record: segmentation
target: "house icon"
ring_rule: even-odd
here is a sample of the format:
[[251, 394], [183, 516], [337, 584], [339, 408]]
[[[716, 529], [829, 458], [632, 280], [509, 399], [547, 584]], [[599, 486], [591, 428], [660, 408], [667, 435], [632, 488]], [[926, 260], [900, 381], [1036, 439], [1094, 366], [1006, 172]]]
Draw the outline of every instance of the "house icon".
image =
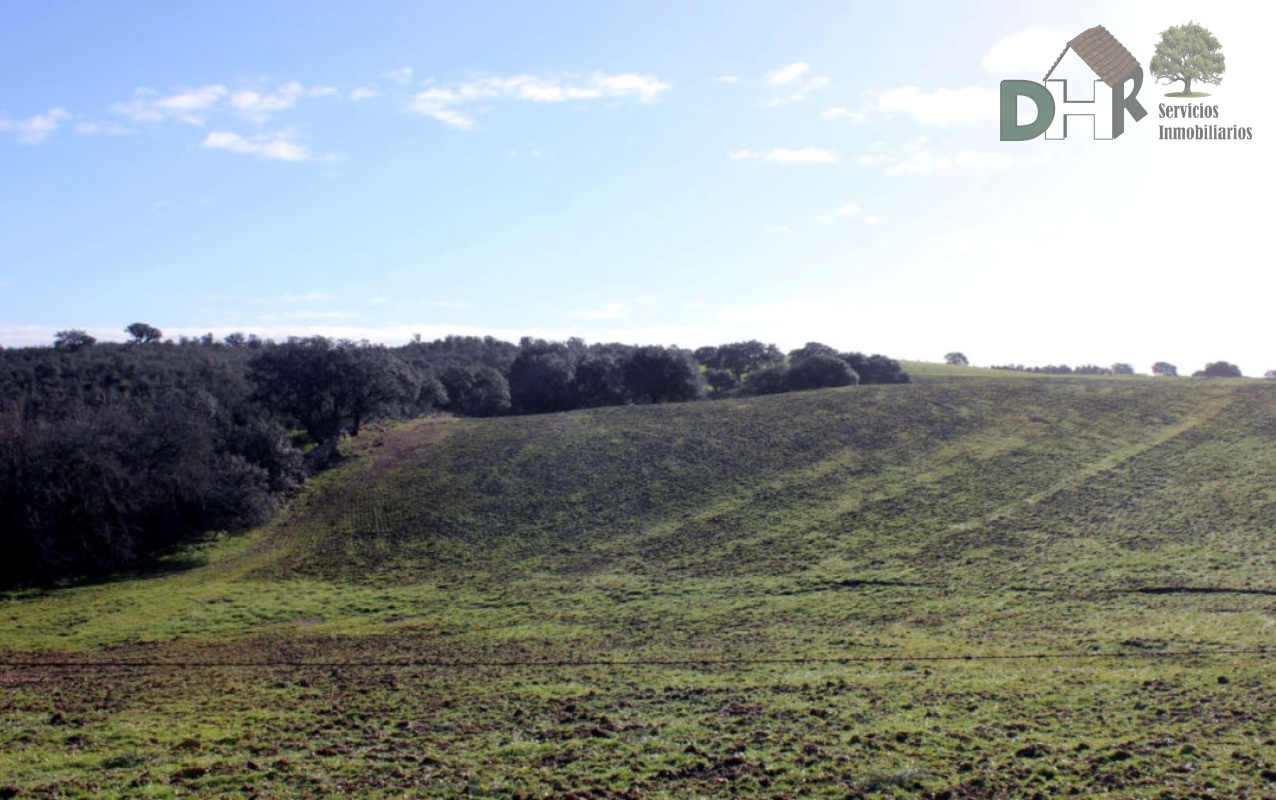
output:
[[[1109, 31], [1100, 25], [1086, 30], [1070, 40], [1042, 81], [1054, 100], [1055, 113], [1045, 133], [1046, 139], [1063, 139], [1067, 137], [1069, 116], [1092, 116], [1094, 139], [1112, 140], [1122, 134], [1124, 126], [1124, 112], [1128, 107], [1137, 122], [1146, 113], [1135, 99], [1142, 83], [1143, 72], [1140, 63]], [[1133, 90], [1128, 96], [1123, 92], [1126, 80], [1134, 80]]]

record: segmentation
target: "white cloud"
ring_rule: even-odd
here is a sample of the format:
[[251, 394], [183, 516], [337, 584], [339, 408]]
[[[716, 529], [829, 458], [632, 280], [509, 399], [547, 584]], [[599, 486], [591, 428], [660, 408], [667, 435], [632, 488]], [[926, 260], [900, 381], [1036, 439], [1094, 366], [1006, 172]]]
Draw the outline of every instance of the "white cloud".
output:
[[829, 223], [839, 218], [853, 216], [861, 212], [861, 208], [857, 204], [851, 203], [845, 203], [833, 212], [819, 216], [822, 223]]
[[295, 302], [310, 302], [329, 299], [332, 297], [329, 293], [317, 291], [299, 294], [287, 293], [283, 296], [283, 300], [290, 303]]
[[803, 62], [797, 62], [788, 65], [767, 75], [766, 79], [769, 84], [779, 86], [787, 86], [795, 83], [810, 71], [809, 65]]
[[715, 78], [714, 81], [722, 83], [737, 83], [741, 81], [740, 76], [730, 75], [723, 75]]
[[358, 87], [351, 91], [348, 96], [349, 100], [356, 101], [373, 98], [379, 96], [380, 92], [373, 88], [369, 87]]
[[942, 88], [929, 93], [919, 91], [916, 86], [907, 86], [885, 92], [878, 97], [876, 108], [884, 112], [902, 112], [911, 116], [915, 121], [930, 124], [968, 123], [997, 120], [999, 116], [999, 92], [978, 85], [955, 90]]
[[727, 155], [732, 160], [746, 160], [761, 159], [777, 163], [790, 164], [806, 163], [825, 164], [840, 162], [840, 158], [836, 152], [825, 149], [810, 147], [793, 149], [787, 148], [775, 148], [765, 152], [750, 150], [733, 151]]
[[228, 100], [229, 106], [248, 119], [260, 122], [265, 120], [270, 113], [276, 112], [292, 108], [298, 99], [308, 93], [300, 82], [293, 81], [279, 87], [274, 93], [264, 94], [251, 90], [238, 90], [230, 93]]
[[224, 85], [215, 84], [164, 97], [158, 97], [154, 90], [143, 88], [135, 89], [133, 101], [126, 103], [117, 103], [112, 106], [113, 111], [139, 123], [153, 123], [175, 120], [194, 125], [203, 125], [207, 116], [230, 92]]
[[866, 224], [873, 225], [879, 225], [883, 223], [883, 221], [881, 217], [874, 215], [870, 215], [865, 218]]
[[776, 106], [804, 100], [809, 92], [822, 88], [829, 83], [829, 78], [822, 76], [809, 76], [810, 66], [804, 62], [795, 62], [772, 72], [766, 75], [766, 83], [770, 86], [783, 90], [785, 93], [770, 100], [767, 105]]
[[385, 72], [383, 76], [395, 83], [403, 85], [407, 84], [411, 82], [414, 74], [414, 70], [410, 65]]
[[465, 302], [445, 301], [427, 301], [424, 305], [434, 308], [440, 308], [456, 310], [467, 310], [473, 307], [471, 304]]
[[459, 94], [450, 90], [437, 88], [431, 88], [417, 95], [412, 104], [412, 109], [421, 114], [431, 117], [460, 130], [469, 130], [473, 125], [473, 120], [469, 115], [457, 110], [454, 106], [464, 102]]
[[386, 297], [373, 297], [367, 301], [369, 305], [384, 305], [389, 303], [389, 299]]
[[653, 102], [671, 86], [655, 77], [633, 73], [612, 74], [596, 73], [588, 77], [520, 75], [482, 78], [452, 87], [431, 87], [417, 94], [411, 105], [412, 110], [461, 130], [473, 128], [473, 117], [465, 108], [474, 103], [486, 100], [517, 100], [536, 103], [557, 103], [569, 101], [634, 98], [645, 103]]
[[0, 131], [11, 131], [16, 133], [19, 142], [27, 144], [36, 144], [41, 142], [51, 134], [57, 131], [62, 123], [70, 119], [71, 115], [65, 109], [58, 107], [43, 114], [39, 114], [24, 120], [10, 120], [0, 116]]
[[168, 121], [177, 121], [193, 125], [204, 125], [211, 114], [228, 111], [256, 123], [264, 123], [270, 115], [293, 108], [299, 99], [306, 97], [331, 97], [341, 95], [334, 87], [306, 87], [298, 81], [290, 81], [271, 91], [244, 88], [232, 90], [221, 84], [213, 84], [166, 96], [160, 96], [154, 90], [143, 88], [135, 89], [133, 101], [113, 104], [112, 111], [138, 123], [158, 123]]
[[825, 119], [850, 119], [856, 122], [860, 122], [864, 120], [865, 115], [861, 112], [856, 112], [841, 106], [834, 106], [826, 109], [820, 114], [820, 118]]
[[1073, 35], [1059, 30], [1031, 28], [1019, 33], [1004, 37], [996, 42], [982, 59], [982, 67], [990, 73], [1016, 76], [1039, 81], [1057, 58]]
[[286, 132], [259, 135], [248, 139], [232, 132], [224, 131], [214, 131], [209, 133], [202, 144], [205, 148], [226, 150], [231, 152], [255, 156], [263, 159], [296, 162], [309, 160], [311, 156], [308, 149], [304, 146], [292, 141], [290, 135]]
[[637, 96], [641, 102], [650, 103], [658, 99], [659, 95], [670, 88], [669, 84], [651, 76], [646, 76], [633, 73], [624, 73], [615, 75], [598, 75], [594, 76], [594, 82], [603, 92], [607, 96], [616, 97]]
[[135, 129], [116, 123], [81, 122], [76, 124], [75, 129], [75, 133], [83, 135], [129, 135], [137, 132]]

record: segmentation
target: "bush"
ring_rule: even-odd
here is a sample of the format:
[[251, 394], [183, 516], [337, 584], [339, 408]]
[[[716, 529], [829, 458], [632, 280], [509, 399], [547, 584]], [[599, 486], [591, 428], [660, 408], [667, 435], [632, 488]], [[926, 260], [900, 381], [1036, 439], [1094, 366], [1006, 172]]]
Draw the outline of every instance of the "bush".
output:
[[788, 385], [791, 390], [802, 390], [853, 385], [859, 383], [859, 376], [846, 361], [834, 355], [821, 354], [812, 356], [799, 361], [790, 368], [788, 375]]
[[1242, 377], [1242, 373], [1239, 367], [1228, 362], [1221, 361], [1217, 362], [1208, 363], [1204, 369], [1193, 374], [1194, 377]]

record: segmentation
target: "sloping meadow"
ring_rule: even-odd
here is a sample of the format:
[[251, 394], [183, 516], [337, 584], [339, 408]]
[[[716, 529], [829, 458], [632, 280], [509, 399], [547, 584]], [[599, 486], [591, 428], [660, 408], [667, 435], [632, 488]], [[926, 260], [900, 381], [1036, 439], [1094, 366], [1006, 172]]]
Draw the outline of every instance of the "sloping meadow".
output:
[[2, 668], [0, 790], [43, 796], [307, 795], [560, 797], [809, 796], [984, 797], [1066, 793], [1153, 796], [1160, 791], [1260, 797], [1276, 792], [1276, 699], [1270, 655], [1275, 617], [1276, 393], [1263, 382], [979, 376], [925, 376], [917, 385], [856, 387], [749, 399], [481, 420], [431, 419], [364, 431], [341, 466], [315, 480], [282, 518], [249, 536], [214, 543], [172, 572], [8, 598], [0, 608], [0, 645], [7, 658], [39, 665]]

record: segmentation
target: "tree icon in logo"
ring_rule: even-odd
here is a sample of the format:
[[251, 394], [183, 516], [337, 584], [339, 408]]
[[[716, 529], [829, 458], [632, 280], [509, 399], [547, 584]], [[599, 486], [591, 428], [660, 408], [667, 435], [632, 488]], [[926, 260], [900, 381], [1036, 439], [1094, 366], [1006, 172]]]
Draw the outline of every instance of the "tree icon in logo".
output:
[[1183, 92], [1167, 93], [1171, 97], [1206, 97], [1208, 93], [1192, 92], [1191, 85], [1193, 81], [1215, 85], [1220, 85], [1225, 67], [1225, 60], [1218, 40], [1209, 30], [1191, 20], [1187, 25], [1172, 26], [1161, 33], [1161, 39], [1149, 64], [1150, 73], [1159, 81], [1165, 80], [1169, 83], [1183, 80], [1184, 86]]

